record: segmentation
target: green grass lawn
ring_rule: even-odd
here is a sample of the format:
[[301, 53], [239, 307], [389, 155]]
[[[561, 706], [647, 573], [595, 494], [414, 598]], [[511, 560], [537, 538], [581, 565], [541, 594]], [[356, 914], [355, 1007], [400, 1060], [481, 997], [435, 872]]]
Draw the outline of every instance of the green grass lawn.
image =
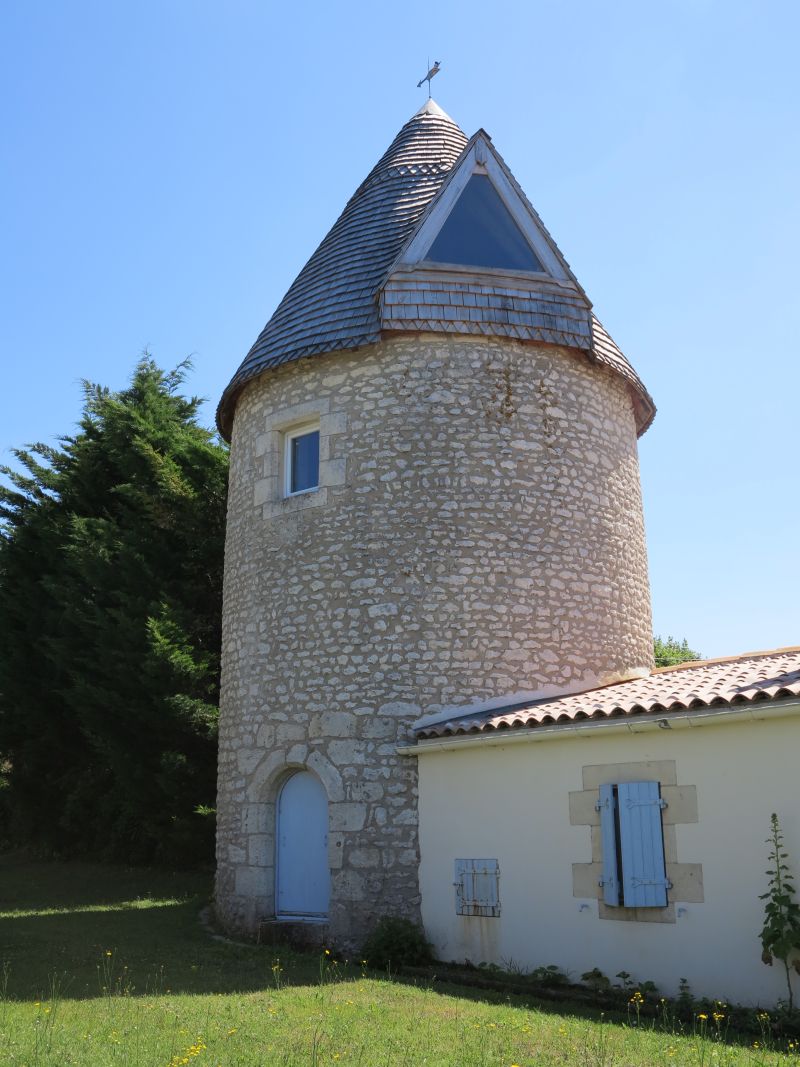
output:
[[0, 1066], [140, 1064], [144, 1067], [300, 1065], [436, 1065], [501, 1067], [568, 1064], [602, 1067], [660, 1064], [711, 1066], [799, 1063], [797, 1056], [766, 1047], [741, 1047], [696, 1034], [683, 1036], [643, 1023], [642, 1027], [583, 1016], [521, 998], [430, 983], [423, 987], [390, 980], [353, 963], [213, 940], [198, 922], [198, 912], [208, 898], [209, 880], [201, 876], [117, 869], [86, 864], [44, 864], [5, 856], [0, 863]]

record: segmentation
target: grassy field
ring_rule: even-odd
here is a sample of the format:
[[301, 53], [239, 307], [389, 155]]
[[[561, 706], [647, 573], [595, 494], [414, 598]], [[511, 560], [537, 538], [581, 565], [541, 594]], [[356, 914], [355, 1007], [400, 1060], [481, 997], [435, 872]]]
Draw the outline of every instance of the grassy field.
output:
[[41, 864], [6, 856], [0, 860], [0, 1063], [1, 1067], [67, 1064], [143, 1067], [301, 1065], [502, 1067], [567, 1064], [607, 1067], [659, 1064], [738, 1067], [800, 1063], [795, 1053], [772, 1048], [766, 1037], [743, 1048], [720, 1040], [710, 1020], [699, 1019], [686, 1036], [652, 1023], [615, 1023], [523, 999], [432, 983], [420, 987], [371, 973], [358, 960], [351, 963], [213, 940], [198, 922], [198, 913], [208, 896], [207, 878], [158, 872], [121, 870], [83, 864]]

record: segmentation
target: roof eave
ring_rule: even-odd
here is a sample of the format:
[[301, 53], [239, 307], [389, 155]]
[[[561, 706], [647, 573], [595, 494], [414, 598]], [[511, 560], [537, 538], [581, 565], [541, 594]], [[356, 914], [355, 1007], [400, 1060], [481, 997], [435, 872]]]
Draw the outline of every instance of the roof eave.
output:
[[479, 746], [493, 747], [519, 743], [544, 741], [558, 739], [567, 740], [584, 738], [600, 732], [606, 735], [613, 733], [633, 734], [656, 730], [686, 729], [746, 722], [755, 722], [800, 716], [800, 698], [787, 697], [777, 700], [733, 705], [729, 703], [666, 713], [660, 712], [567, 722], [509, 729], [450, 734], [419, 739], [413, 744], [396, 746], [396, 754], [404, 756], [420, 756], [432, 751], [463, 749]]

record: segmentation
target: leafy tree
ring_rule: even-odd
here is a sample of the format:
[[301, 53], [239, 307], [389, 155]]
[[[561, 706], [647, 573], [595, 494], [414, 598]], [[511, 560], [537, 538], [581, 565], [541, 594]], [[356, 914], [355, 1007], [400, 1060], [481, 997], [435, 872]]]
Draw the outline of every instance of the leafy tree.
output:
[[0, 467], [8, 483], [0, 486], [0, 615], [4, 623], [0, 648], [0, 763], [6, 766], [8, 788], [2, 791], [9, 835], [17, 841], [33, 841], [61, 853], [84, 852], [127, 861], [210, 859], [210, 820], [195, 813], [214, 804], [223, 544], [227, 479], [227, 449], [195, 421], [200, 400], [179, 395], [189, 364], [165, 373], [146, 355], [138, 364], [128, 389], [118, 393], [84, 382], [84, 408], [77, 435], [61, 439], [59, 448], [40, 444], [15, 452], [21, 470]]
[[656, 667], [674, 666], [681, 663], [694, 661], [702, 659], [702, 654], [690, 649], [686, 639], [680, 642], [670, 635], [665, 641], [657, 634], [654, 638], [654, 654]]

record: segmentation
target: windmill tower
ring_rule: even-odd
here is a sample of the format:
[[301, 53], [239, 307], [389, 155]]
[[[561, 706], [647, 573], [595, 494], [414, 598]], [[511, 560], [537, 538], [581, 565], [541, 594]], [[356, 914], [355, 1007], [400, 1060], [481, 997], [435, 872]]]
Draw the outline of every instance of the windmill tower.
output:
[[653, 665], [650, 608], [636, 441], [654, 417], [653, 403], [635, 372], [598, 321], [583, 289], [484, 130], [469, 138], [431, 99], [402, 128], [288, 291], [222, 396], [217, 422], [231, 444], [220, 731], [217, 908], [227, 928], [252, 932], [262, 919], [309, 924], [344, 943], [356, 943], [380, 914], [419, 914], [416, 766], [396, 753], [413, 735], [414, 722], [583, 689], [644, 673]]

